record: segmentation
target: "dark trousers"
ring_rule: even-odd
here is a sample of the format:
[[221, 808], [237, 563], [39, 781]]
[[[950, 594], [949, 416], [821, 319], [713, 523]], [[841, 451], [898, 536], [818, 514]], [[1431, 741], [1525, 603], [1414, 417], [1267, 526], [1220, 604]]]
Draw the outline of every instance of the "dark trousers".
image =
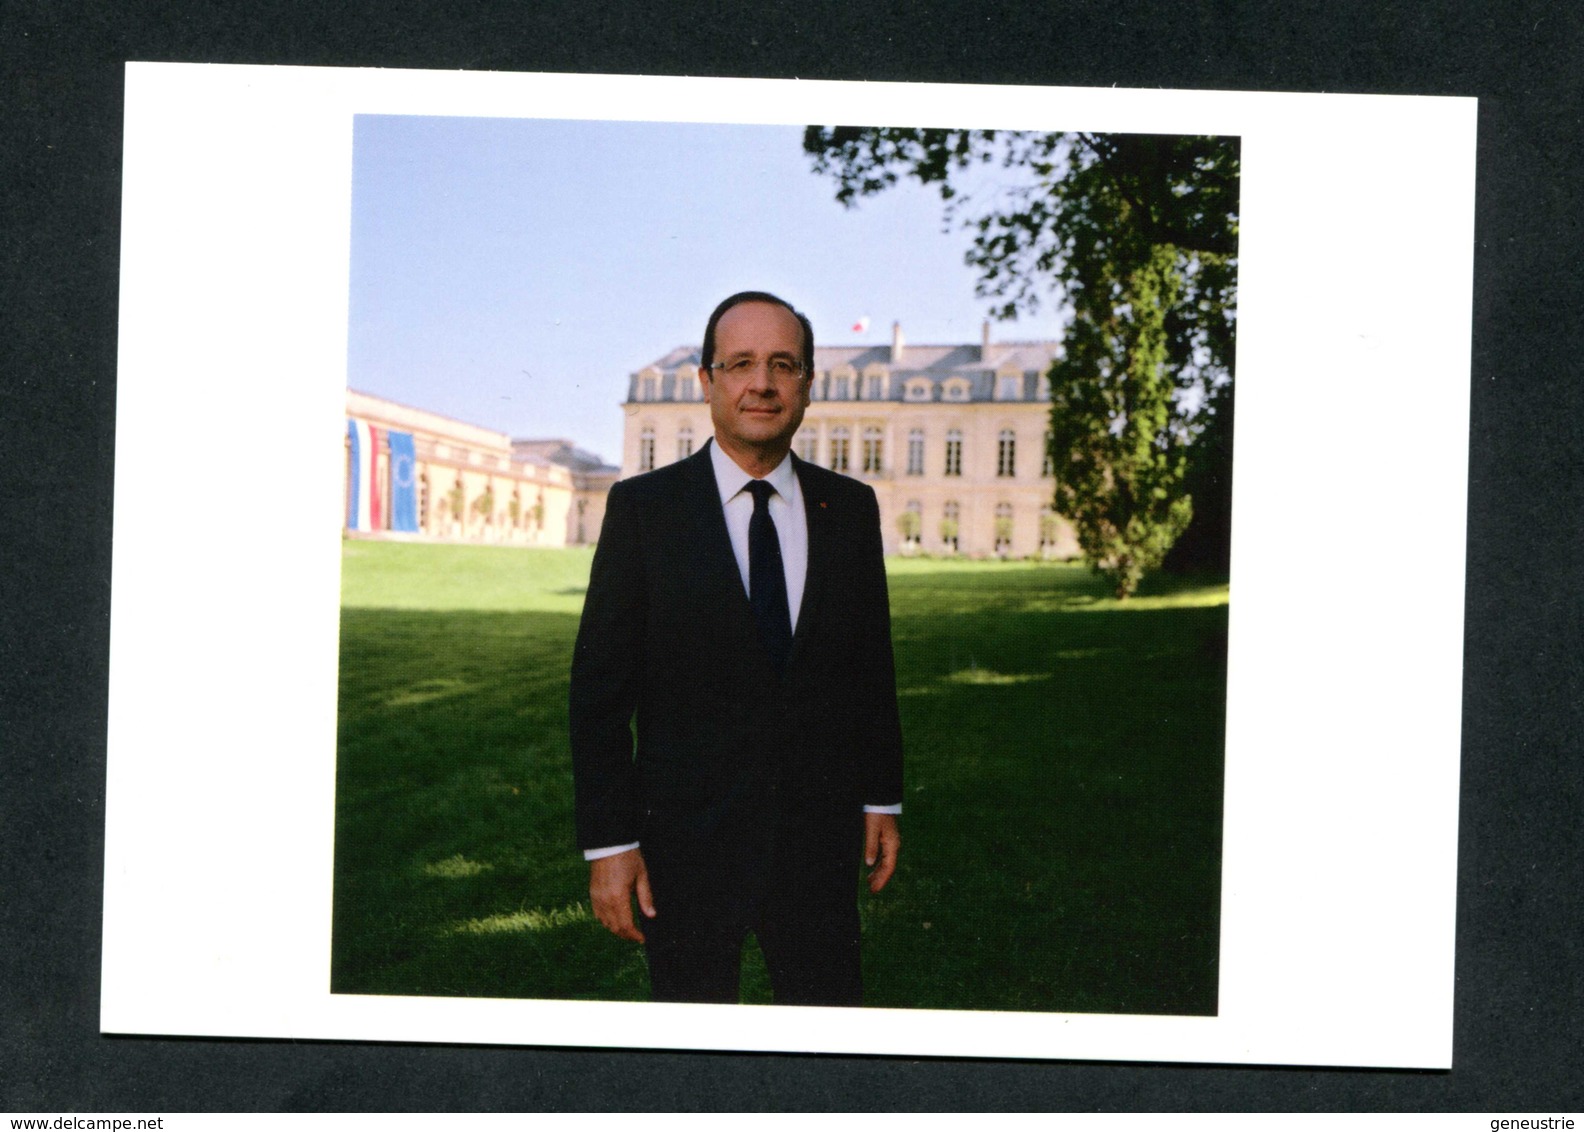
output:
[[846, 909], [792, 913], [785, 908], [763, 909], [746, 921], [680, 926], [678, 931], [656, 930], [667, 911], [662, 907], [658, 919], [644, 924], [653, 1001], [732, 1003], [738, 1002], [742, 948], [747, 934], [752, 931], [764, 955], [776, 1005], [859, 1006], [862, 1000], [859, 918], [856, 903], [849, 897]]
[[650, 869], [658, 916], [643, 922], [653, 1001], [732, 1003], [738, 1002], [742, 947], [749, 932], [755, 936], [764, 955], [776, 1005], [859, 1006], [862, 1001], [860, 923], [857, 902], [857, 868], [861, 837], [848, 853], [841, 851], [841, 838], [834, 851], [815, 857], [800, 853], [795, 861], [773, 852], [770, 866], [756, 884], [740, 877], [730, 888], [739, 893], [751, 888], [756, 894], [732, 903], [711, 887], [690, 891], [691, 869], [670, 870], [660, 860]]

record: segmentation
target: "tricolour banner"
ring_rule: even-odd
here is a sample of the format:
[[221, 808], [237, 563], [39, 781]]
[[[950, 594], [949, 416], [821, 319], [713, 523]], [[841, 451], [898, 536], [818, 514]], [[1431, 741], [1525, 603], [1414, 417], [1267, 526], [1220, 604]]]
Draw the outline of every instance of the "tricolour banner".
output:
[[346, 527], [351, 530], [368, 531], [383, 529], [383, 486], [380, 479], [378, 454], [380, 430], [364, 421], [349, 418], [350, 460]]

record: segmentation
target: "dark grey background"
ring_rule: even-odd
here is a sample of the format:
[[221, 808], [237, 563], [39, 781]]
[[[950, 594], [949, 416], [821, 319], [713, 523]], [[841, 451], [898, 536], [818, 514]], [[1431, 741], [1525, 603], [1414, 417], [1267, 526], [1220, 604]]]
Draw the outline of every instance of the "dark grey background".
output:
[[[1584, 681], [1581, 540], [1580, 166], [1584, 19], [1572, 5], [1533, 2], [1117, 3], [660, 5], [369, 2], [309, 5], [82, 4], [2, 0], [0, 17], [0, 169], [4, 178], [0, 391], [0, 742], [5, 776], [0, 787], [0, 1111], [60, 1111], [668, 1108], [1581, 1110], [1580, 876], [1584, 873], [1579, 754]], [[1479, 152], [1455, 1051], [1452, 1072], [1351, 1071], [551, 1050], [353, 1044], [103, 1038], [97, 1035], [123, 62], [135, 60], [1461, 95], [1479, 96]], [[1382, 484], [1402, 501], [1402, 544], [1360, 548], [1354, 566], [1378, 571], [1381, 586], [1412, 589], [1415, 500], [1444, 484]], [[1367, 411], [1367, 390], [1337, 388]], [[229, 457], [217, 428], [213, 458]]]

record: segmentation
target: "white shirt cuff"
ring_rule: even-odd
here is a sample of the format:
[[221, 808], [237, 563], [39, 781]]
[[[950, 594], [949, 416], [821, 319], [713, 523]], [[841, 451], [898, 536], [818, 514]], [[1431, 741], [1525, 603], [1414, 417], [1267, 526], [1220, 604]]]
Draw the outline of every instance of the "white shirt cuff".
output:
[[[586, 861], [591, 861], [639, 848], [640, 842], [634, 842], [628, 844], [584, 850], [583, 855]], [[890, 805], [867, 805], [863, 807], [865, 813], [899, 815], [902, 811], [902, 805], [899, 803]]]

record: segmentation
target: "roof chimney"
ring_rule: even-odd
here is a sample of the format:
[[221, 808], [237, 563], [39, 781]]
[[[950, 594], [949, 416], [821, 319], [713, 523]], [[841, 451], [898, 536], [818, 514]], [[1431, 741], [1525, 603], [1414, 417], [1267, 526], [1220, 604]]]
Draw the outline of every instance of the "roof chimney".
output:
[[902, 362], [905, 343], [899, 321], [893, 321], [891, 356], [892, 365]]
[[981, 363], [990, 363], [992, 346], [991, 341], [991, 322], [987, 319], [982, 322], [981, 356]]

